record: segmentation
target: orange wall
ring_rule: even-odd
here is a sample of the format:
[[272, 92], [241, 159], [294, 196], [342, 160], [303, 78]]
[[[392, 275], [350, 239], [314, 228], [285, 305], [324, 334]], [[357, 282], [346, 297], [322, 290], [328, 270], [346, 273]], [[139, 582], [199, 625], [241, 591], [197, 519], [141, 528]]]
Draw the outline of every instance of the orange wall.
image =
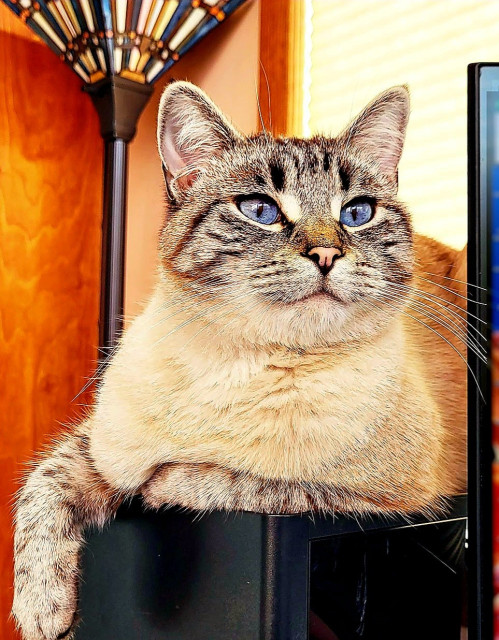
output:
[[187, 54], [160, 82], [139, 122], [137, 135], [130, 147], [128, 199], [128, 228], [126, 266], [126, 294], [125, 315], [129, 318], [139, 312], [153, 285], [156, 260], [157, 237], [164, 213], [164, 203], [163, 178], [156, 143], [156, 119], [159, 99], [162, 89], [171, 78], [188, 80], [202, 87], [243, 132], [250, 133], [257, 129], [257, 107], [256, 90], [259, 74], [259, 1], [250, 0]]
[[88, 97], [82, 96], [80, 80], [2, 4], [0, 8], [0, 381], [0, 639], [11, 640], [17, 636], [9, 619], [12, 595], [12, 541], [10, 504], [23, 464], [68, 417], [77, 415], [81, 407], [71, 401], [92, 369], [96, 356], [100, 266], [101, 174], [101, 150], [98, 120]]

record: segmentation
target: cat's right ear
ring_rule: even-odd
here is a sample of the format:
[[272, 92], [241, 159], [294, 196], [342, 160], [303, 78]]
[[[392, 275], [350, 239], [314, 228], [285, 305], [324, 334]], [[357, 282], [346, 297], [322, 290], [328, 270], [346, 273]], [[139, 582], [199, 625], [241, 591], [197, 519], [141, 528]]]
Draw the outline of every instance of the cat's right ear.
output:
[[377, 163], [379, 171], [397, 184], [397, 169], [401, 156], [410, 110], [408, 86], [398, 86], [387, 90], [381, 94], [370, 103], [339, 138], [347, 147], [356, 147], [368, 157]]
[[162, 161], [168, 195], [173, 200], [178, 200], [196, 179], [208, 161], [242, 137], [204, 92], [193, 84], [179, 81], [167, 86], [161, 97], [159, 109], [157, 135], [159, 151]]

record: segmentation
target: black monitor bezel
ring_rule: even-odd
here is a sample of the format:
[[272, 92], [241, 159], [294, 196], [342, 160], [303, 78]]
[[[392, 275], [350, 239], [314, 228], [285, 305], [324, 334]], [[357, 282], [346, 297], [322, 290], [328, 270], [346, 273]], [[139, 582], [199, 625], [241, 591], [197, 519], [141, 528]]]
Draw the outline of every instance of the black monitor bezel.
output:
[[[490, 240], [491, 220], [482, 197], [481, 152], [485, 153], [481, 139], [481, 125], [480, 82], [482, 69], [489, 67], [499, 67], [499, 63], [476, 63], [468, 65], [468, 272], [469, 323], [477, 330], [486, 331], [488, 364], [483, 363], [472, 350], [468, 349], [469, 372], [468, 377], [468, 509], [469, 627], [469, 640], [491, 640], [494, 634], [493, 613], [493, 571], [492, 566], [493, 552], [492, 517], [492, 468], [493, 456], [492, 439], [491, 326], [490, 292], [491, 288], [491, 259]], [[485, 398], [480, 396], [474, 376]]]

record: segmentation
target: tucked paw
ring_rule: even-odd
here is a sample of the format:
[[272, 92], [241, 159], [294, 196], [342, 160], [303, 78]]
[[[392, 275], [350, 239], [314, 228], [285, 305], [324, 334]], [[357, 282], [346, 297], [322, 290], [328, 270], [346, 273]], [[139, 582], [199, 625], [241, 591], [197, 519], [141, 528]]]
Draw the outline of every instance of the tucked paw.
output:
[[168, 504], [171, 494], [171, 483], [172, 467], [169, 465], [162, 465], [157, 469], [153, 475], [141, 489], [142, 496], [146, 505], [155, 509], [158, 509]]

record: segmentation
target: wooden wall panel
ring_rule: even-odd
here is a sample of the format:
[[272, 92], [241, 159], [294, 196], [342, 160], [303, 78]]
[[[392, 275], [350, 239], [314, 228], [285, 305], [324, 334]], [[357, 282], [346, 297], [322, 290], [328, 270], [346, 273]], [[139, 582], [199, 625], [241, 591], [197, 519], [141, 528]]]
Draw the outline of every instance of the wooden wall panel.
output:
[[102, 149], [97, 117], [88, 97], [81, 92], [81, 81], [43, 44], [38, 42], [4, 5], [0, 6], [0, 390], [0, 639], [11, 640], [17, 637], [8, 618], [12, 600], [12, 541], [10, 504], [22, 466], [61, 424], [81, 413], [81, 398], [72, 405], [71, 401], [94, 367], [96, 356], [99, 293]]
[[261, 113], [264, 126], [275, 135], [300, 135], [302, 131], [302, 120], [304, 48], [305, 44], [304, 34], [305, 4], [304, 0], [261, 0], [260, 9], [260, 57], [261, 65], [259, 81], [259, 96]]

